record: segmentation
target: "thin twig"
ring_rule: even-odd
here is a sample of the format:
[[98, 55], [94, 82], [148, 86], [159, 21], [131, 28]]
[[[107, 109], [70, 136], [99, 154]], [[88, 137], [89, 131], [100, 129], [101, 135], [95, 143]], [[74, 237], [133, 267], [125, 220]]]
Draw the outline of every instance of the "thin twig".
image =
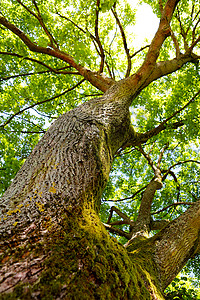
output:
[[[200, 93], [200, 89], [191, 99], [190, 101], [189, 101], [182, 107], [178, 110], [176, 111], [169, 117], [162, 122], [161, 121], [160, 125], [152, 129], [141, 135], [142, 138], [142, 135], [145, 141], [145, 136], [148, 139], [153, 136], [157, 134], [162, 131], [162, 130], [166, 128], [165, 125], [165, 124], [179, 113], [185, 109], [190, 104], [195, 101], [197, 97]], [[173, 129], [174, 128], [185, 125], [183, 121], [178, 121], [180, 122], [176, 122], [173, 124], [171, 124], [171, 126], [173, 125]]]
[[36, 59], [21, 55], [17, 53], [5, 52], [0, 51], [0, 54], [5, 55], [14, 56], [20, 58], [22, 58], [22, 60], [26, 60], [37, 63], [43, 66], [49, 70], [50, 71], [57, 74], [73, 74], [80, 75], [80, 73], [76, 72], [66, 71], [62, 71], [66, 68], [73, 68], [70, 66], [68, 66], [57, 69], [55, 69], [40, 61]]
[[65, 91], [61, 93], [60, 94], [50, 98], [33, 104], [12, 115], [4, 124], [0, 125], [0, 127], [3, 127], [4, 128], [7, 124], [11, 122], [11, 121], [14, 117], [20, 115], [18, 114], [22, 114], [25, 111], [30, 109], [38, 105], [40, 105], [53, 100], [60, 97], [69, 92], [75, 89], [76, 88], [86, 80], [84, 79], [81, 80], [81, 81], [76, 84], [76, 85], [69, 89], [68, 89]]
[[160, 168], [160, 164], [164, 153], [165, 151], [169, 146], [169, 141], [162, 149], [159, 156], [157, 164], [157, 167]]
[[116, 20], [117, 24], [119, 27], [122, 38], [123, 43], [125, 52], [127, 57], [127, 63], [128, 61], [127, 69], [125, 77], [128, 77], [130, 75], [131, 69], [131, 58], [127, 44], [126, 36], [122, 25], [115, 9], [113, 7], [111, 10]]
[[194, 162], [195, 163], [200, 164], [200, 161], [190, 159], [190, 160], [181, 161], [171, 166], [168, 170], [170, 170], [175, 167], [182, 164], [190, 162]]
[[110, 200], [104, 200], [104, 202], [110, 202], [108, 201], [113, 202], [119, 202], [129, 200], [134, 198], [134, 197], [145, 189], [146, 189], [147, 185], [143, 187], [136, 192], [131, 196], [125, 198], [113, 200], [109, 199]]
[[[57, 42], [53, 36], [47, 28], [46, 25], [45, 25], [43, 20], [38, 6], [35, 0], [32, 0], [33, 3], [36, 9], [38, 14], [37, 18], [41, 26], [45, 32], [46, 34], [49, 38], [50, 42], [50, 46], [55, 49], [57, 49], [55, 48], [59, 49], [59, 46]], [[55, 43], [56, 47], [54, 45]]]
[[192, 205], [195, 203], [193, 202], [178, 202], [171, 204], [164, 208], [160, 210], [153, 213], [150, 214], [153, 215], [154, 215], [164, 211], [171, 207], [181, 205]]
[[[16, 117], [26, 122], [31, 124], [35, 127], [39, 128], [44, 134], [45, 132], [45, 130], [36, 124], [31, 121], [24, 118], [20, 116], [16, 115]], [[7, 132], [7, 130], [1, 125], [0, 124], [0, 129], [1, 129], [5, 132]], [[7, 113], [3, 112], [3, 114], [5, 114], [10, 115]]]
[[174, 44], [176, 53], [176, 58], [179, 58], [180, 56], [180, 49], [178, 41], [174, 33], [171, 28], [170, 26], [171, 36], [172, 40]]
[[133, 54], [129, 57], [131, 57], [131, 59], [135, 56], [140, 52], [149, 47], [151, 46], [149, 45], [147, 45], [138, 50]]
[[97, 0], [96, 7], [96, 11], [95, 28], [95, 35], [96, 41], [98, 45], [100, 52], [101, 59], [99, 73], [102, 73], [104, 68], [105, 55], [104, 52], [102, 44], [100, 40], [99, 33], [99, 27], [98, 29], [99, 23], [99, 18], [100, 4], [100, 0]]
[[167, 178], [168, 174], [172, 176], [176, 184], [176, 189], [178, 190], [177, 197], [177, 202], [179, 201], [180, 193], [180, 184], [179, 184], [176, 176], [174, 172], [170, 170], [162, 170], [161, 172], [166, 174], [164, 175], [162, 181], [163, 179], [163, 181]]
[[16, 1], [22, 6], [32, 15], [38, 20], [41, 26], [45, 32], [48, 37], [50, 41], [50, 46], [53, 48], [55, 48], [54, 43], [55, 43], [57, 49], [59, 48], [58, 45], [58, 44], [49, 31], [44, 23], [42, 18], [38, 7], [35, 1], [36, 0], [32, 0], [33, 3], [38, 13], [38, 15], [37, 15], [32, 11], [23, 3], [19, 0]]

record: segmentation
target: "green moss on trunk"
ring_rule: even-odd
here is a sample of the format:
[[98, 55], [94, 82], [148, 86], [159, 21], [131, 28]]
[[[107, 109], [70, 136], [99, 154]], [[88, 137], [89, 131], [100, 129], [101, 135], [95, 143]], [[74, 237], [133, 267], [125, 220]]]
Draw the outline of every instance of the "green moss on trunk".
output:
[[36, 296], [40, 299], [99, 299], [103, 300], [116, 299], [164, 299], [159, 289], [159, 284], [157, 271], [149, 247], [144, 252], [141, 247], [129, 252], [120, 244], [114, 238], [110, 237], [94, 211], [87, 209], [79, 218], [71, 214], [64, 218], [62, 222], [51, 230], [45, 240], [45, 251], [48, 256], [44, 263], [44, 269], [40, 276], [39, 280], [32, 285], [27, 283], [19, 284], [12, 293], [8, 293], [1, 297], [1, 299], [32, 299]]

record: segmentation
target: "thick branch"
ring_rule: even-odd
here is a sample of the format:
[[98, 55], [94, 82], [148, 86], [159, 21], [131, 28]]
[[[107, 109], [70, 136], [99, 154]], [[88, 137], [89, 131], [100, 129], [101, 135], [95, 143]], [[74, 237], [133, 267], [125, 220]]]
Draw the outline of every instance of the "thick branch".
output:
[[155, 220], [157, 221], [151, 220], [150, 226], [150, 230], [161, 230], [164, 226], [168, 225], [170, 221], [168, 220]]
[[194, 204], [183, 214], [175, 220], [173, 221], [159, 233], [155, 237], [155, 256], [157, 263], [159, 267], [163, 290], [168, 286], [168, 285], [176, 276], [181, 270], [189, 258], [195, 255], [199, 249], [200, 243], [200, 200]]
[[170, 29], [170, 25], [169, 25], [171, 20], [176, 6], [180, 0], [168, 0], [165, 6], [162, 10], [162, 15], [161, 17], [159, 26], [157, 31], [151, 43], [147, 54], [144, 62], [138, 73], [142, 73], [145, 69], [145, 73], [148, 73], [148, 76], [152, 71], [153, 69], [160, 52], [160, 50], [165, 40], [171, 33]]
[[131, 233], [132, 231], [133, 236], [138, 235], [148, 235], [148, 234], [151, 229], [150, 230], [151, 216], [151, 207], [155, 194], [157, 190], [162, 188], [162, 179], [160, 167], [161, 160], [163, 156], [164, 152], [168, 147], [168, 143], [167, 145], [165, 145], [161, 151], [159, 156], [157, 165], [155, 165], [150, 156], [150, 153], [145, 153], [145, 152], [141, 146], [139, 146], [139, 150], [147, 160], [148, 164], [150, 165], [153, 170], [155, 176], [147, 186], [147, 187], [144, 192], [142, 197], [138, 215], [137, 219], [133, 227]]
[[198, 56], [193, 54], [187, 55], [189, 54], [180, 54], [178, 57], [171, 60], [165, 61], [161, 61], [157, 63], [156, 64], [154, 69], [152, 73], [146, 80], [142, 86], [141, 89], [142, 89], [147, 86], [152, 82], [162, 77], [172, 73], [178, 70], [184, 65], [189, 62], [196, 62], [199, 60], [200, 56]]
[[113, 85], [114, 81], [111, 79], [103, 75], [95, 73], [79, 64], [76, 63], [72, 56], [65, 52], [61, 51], [57, 49], [53, 49], [48, 47], [46, 48], [38, 45], [30, 40], [27, 36], [27, 35], [14, 25], [7, 20], [4, 16], [0, 16], [0, 24], [1, 24], [11, 31], [20, 38], [27, 47], [32, 51], [37, 53], [41, 53], [58, 58], [68, 63], [73, 67], [87, 80], [94, 86], [100, 90], [104, 92], [112, 85]]
[[142, 230], [146, 232], [144, 233], [148, 233], [150, 229], [151, 213], [151, 205], [153, 201], [156, 191], [161, 188], [161, 186], [157, 181], [153, 180], [148, 184], [148, 185], [144, 193], [143, 194], [137, 220], [136, 223], [137, 225], [134, 230], [134, 233]]
[[[160, 52], [162, 46], [167, 37], [171, 35], [170, 28], [170, 22], [174, 11], [177, 4], [178, 4], [179, 0], [168, 0], [163, 11], [159, 26], [157, 31], [151, 43], [143, 64], [136, 73], [129, 77], [121, 81], [120, 85], [119, 85], [115, 92], [116, 96], [121, 93], [121, 86], [124, 94], [126, 93], [128, 104], [131, 105], [133, 99], [139, 94], [141, 90], [145, 87], [151, 82], [157, 78], [163, 76], [162, 73], [158, 75], [154, 73], [157, 69], [156, 62]], [[151, 77], [154, 72], [153, 78]], [[151, 80], [148, 79], [151, 78]]]

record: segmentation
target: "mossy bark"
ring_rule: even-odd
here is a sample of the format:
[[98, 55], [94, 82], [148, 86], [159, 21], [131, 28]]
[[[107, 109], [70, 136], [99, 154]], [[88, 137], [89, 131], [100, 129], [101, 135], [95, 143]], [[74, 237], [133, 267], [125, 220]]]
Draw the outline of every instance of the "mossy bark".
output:
[[107, 182], [114, 154], [121, 147], [129, 142], [137, 139], [137, 135], [131, 127], [128, 107], [130, 100], [121, 93], [119, 98], [106, 95], [99, 99], [93, 100], [60, 117], [49, 129], [26, 162], [1, 200], [2, 209], [1, 224], [1, 232], [2, 236], [1, 245], [2, 267], [1, 276], [1, 289], [3, 299], [11, 299], [15, 298], [26, 299], [96, 299], [145, 299], [162, 299], [160, 291], [156, 266], [153, 257], [153, 253], [148, 252], [148, 262], [141, 250], [129, 252], [107, 233], [98, 216], [101, 194]]
[[[198, 225], [192, 232], [186, 251], [178, 246], [173, 239], [174, 233], [173, 224], [152, 239], [146, 239], [139, 236], [131, 241], [126, 249], [108, 234], [98, 215], [101, 196], [108, 179], [114, 155], [119, 148], [140, 143], [143, 136], [134, 131], [130, 122], [129, 108], [131, 97], [120, 83], [118, 87], [112, 88], [101, 98], [92, 100], [61, 116], [50, 128], [35, 148], [0, 201], [1, 208], [0, 239], [1, 250], [0, 287], [1, 299], [142, 299], [163, 299], [163, 290], [177, 274], [185, 261], [198, 249], [199, 216], [200, 210], [195, 208], [195, 214], [189, 212], [189, 217], [182, 217], [185, 222], [185, 232], [192, 227], [194, 223]], [[174, 259], [170, 254], [173, 249], [177, 250]], [[181, 246], [184, 242], [184, 237], [177, 232], [177, 237], [182, 238]], [[172, 240], [173, 248], [168, 246]], [[170, 267], [176, 262], [176, 268]], [[166, 262], [165, 255], [170, 262]], [[181, 226], [175, 226], [181, 230]]]
[[[25, 246], [7, 251], [2, 260], [14, 269], [17, 264], [26, 262], [26, 267], [21, 268], [21, 279], [19, 283], [15, 284], [2, 295], [0, 299], [111, 299], [164, 299], [159, 284], [158, 270], [154, 261], [151, 245], [147, 245], [146, 241], [142, 241], [130, 251], [126, 249], [107, 233], [104, 227], [101, 223], [95, 211], [87, 208], [80, 217], [69, 213], [62, 219], [62, 221], [51, 229], [39, 245], [37, 241], [34, 246], [27, 242]], [[36, 261], [38, 258], [39, 265], [28, 263]], [[7, 283], [9, 286], [9, 279]]]

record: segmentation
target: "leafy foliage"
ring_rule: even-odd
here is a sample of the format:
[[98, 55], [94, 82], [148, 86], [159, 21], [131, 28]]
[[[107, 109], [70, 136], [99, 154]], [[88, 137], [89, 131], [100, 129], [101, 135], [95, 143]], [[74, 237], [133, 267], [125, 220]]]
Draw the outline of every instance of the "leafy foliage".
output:
[[192, 279], [187, 277], [188, 276], [184, 276], [180, 277], [177, 277], [171, 284], [167, 289], [166, 292], [165, 296], [167, 300], [176, 299], [195, 300], [200, 299], [200, 295], [198, 289], [195, 289], [193, 285], [192, 287]]

